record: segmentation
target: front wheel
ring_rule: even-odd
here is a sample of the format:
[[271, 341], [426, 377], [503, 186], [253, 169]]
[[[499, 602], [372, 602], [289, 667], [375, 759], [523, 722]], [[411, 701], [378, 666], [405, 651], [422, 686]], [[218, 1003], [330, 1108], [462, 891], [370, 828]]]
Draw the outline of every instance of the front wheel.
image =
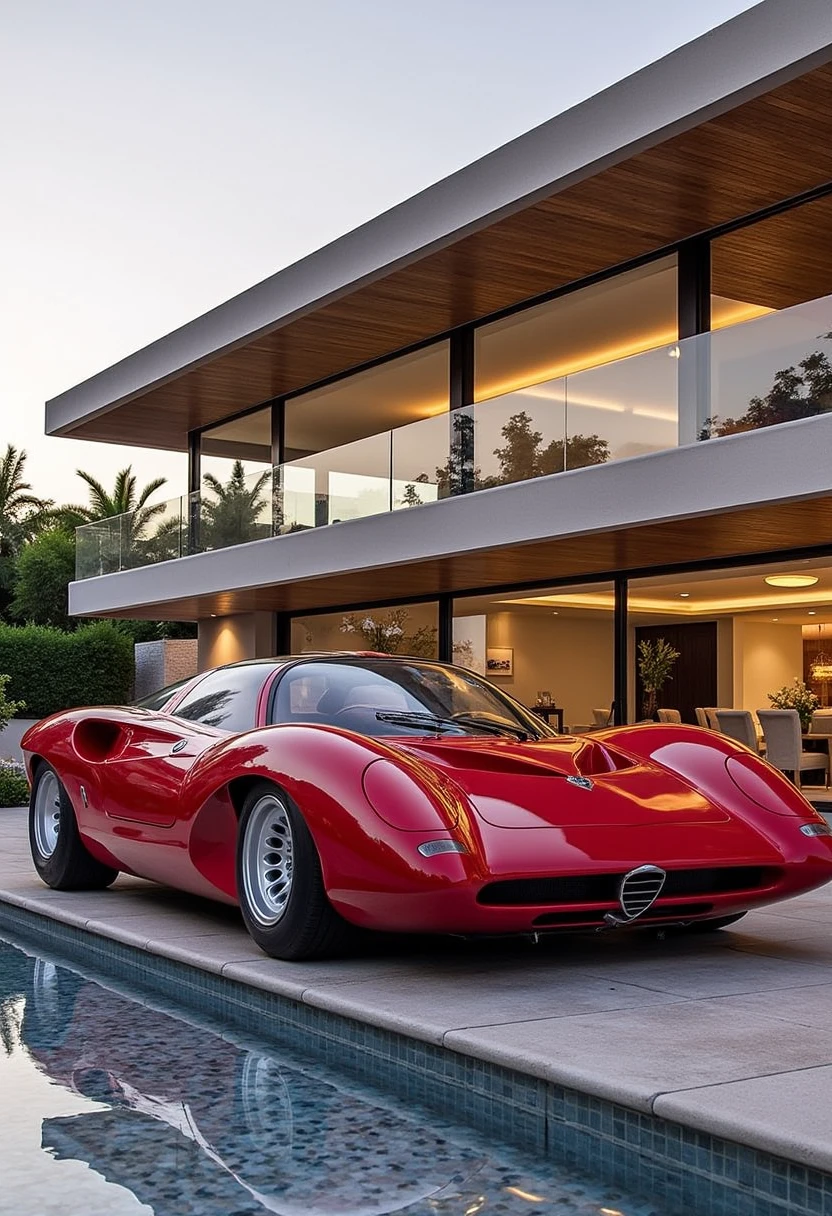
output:
[[324, 886], [316, 846], [300, 812], [287, 796], [273, 784], [264, 781], [256, 784], [245, 799], [240, 817], [237, 848], [237, 878], [238, 896], [244, 921], [252, 938], [267, 954], [280, 959], [294, 961], [332, 955], [343, 949], [353, 930], [330, 905]]
[[89, 853], [80, 838], [74, 809], [67, 793], [56, 772], [49, 764], [42, 762], [35, 773], [30, 796], [29, 819], [30, 848], [35, 868], [42, 880], [54, 890], [86, 890], [103, 889], [111, 885], [118, 875], [118, 871], [100, 862]]

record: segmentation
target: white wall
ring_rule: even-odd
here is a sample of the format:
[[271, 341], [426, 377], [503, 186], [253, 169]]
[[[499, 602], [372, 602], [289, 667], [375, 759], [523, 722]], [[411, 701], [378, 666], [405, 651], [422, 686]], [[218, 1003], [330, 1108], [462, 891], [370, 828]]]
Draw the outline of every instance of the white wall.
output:
[[555, 704], [563, 708], [565, 725], [591, 725], [593, 708], [609, 708], [613, 697], [614, 675], [613, 657], [614, 637], [612, 619], [571, 618], [546, 614], [504, 611], [487, 615], [487, 647], [512, 647], [514, 651], [514, 673], [512, 677], [490, 676], [493, 682], [527, 705], [533, 705], [538, 691], [545, 690], [551, 693]]
[[275, 642], [275, 626], [274, 615], [269, 612], [255, 612], [200, 620], [198, 627], [198, 666], [200, 671], [224, 664], [248, 658], [269, 657], [274, 654]]
[[734, 617], [733, 705], [735, 708], [755, 711], [761, 708], [771, 708], [767, 694], [803, 676], [803, 646], [801, 626], [745, 620], [741, 617]]

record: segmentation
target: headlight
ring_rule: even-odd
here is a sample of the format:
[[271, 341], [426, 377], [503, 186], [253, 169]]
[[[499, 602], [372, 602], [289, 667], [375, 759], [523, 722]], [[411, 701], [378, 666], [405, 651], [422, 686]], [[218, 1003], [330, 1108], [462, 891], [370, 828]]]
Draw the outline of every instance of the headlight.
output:
[[807, 811], [806, 800], [781, 773], [752, 756], [730, 756], [726, 761], [726, 770], [734, 785], [749, 799], [766, 811], [786, 816], [798, 815], [805, 819]]
[[808, 823], [800, 825], [800, 830], [805, 836], [812, 837], [832, 836], [832, 828], [827, 822], [819, 823]]

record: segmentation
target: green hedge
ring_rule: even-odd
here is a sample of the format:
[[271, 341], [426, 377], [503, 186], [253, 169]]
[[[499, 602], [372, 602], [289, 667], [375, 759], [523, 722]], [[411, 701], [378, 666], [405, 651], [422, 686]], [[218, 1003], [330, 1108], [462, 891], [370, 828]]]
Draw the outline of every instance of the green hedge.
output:
[[63, 709], [80, 706], [124, 703], [131, 696], [134, 668], [132, 640], [108, 621], [83, 626], [69, 633], [47, 626], [28, 625], [19, 627], [0, 624], [0, 670], [11, 677], [7, 691], [10, 698], [25, 701], [25, 707], [18, 716], [40, 718]]

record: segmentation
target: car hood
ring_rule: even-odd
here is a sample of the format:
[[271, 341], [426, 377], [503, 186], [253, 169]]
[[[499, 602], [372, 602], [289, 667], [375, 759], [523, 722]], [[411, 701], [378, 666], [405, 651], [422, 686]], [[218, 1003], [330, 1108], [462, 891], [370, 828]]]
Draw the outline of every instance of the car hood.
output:
[[493, 826], [509, 829], [551, 827], [604, 827], [670, 824], [715, 824], [729, 820], [728, 813], [675, 774], [611, 745], [587, 738], [566, 736], [522, 743], [503, 738], [419, 739], [400, 744], [402, 749], [448, 774], [463, 790], [482, 819]]

